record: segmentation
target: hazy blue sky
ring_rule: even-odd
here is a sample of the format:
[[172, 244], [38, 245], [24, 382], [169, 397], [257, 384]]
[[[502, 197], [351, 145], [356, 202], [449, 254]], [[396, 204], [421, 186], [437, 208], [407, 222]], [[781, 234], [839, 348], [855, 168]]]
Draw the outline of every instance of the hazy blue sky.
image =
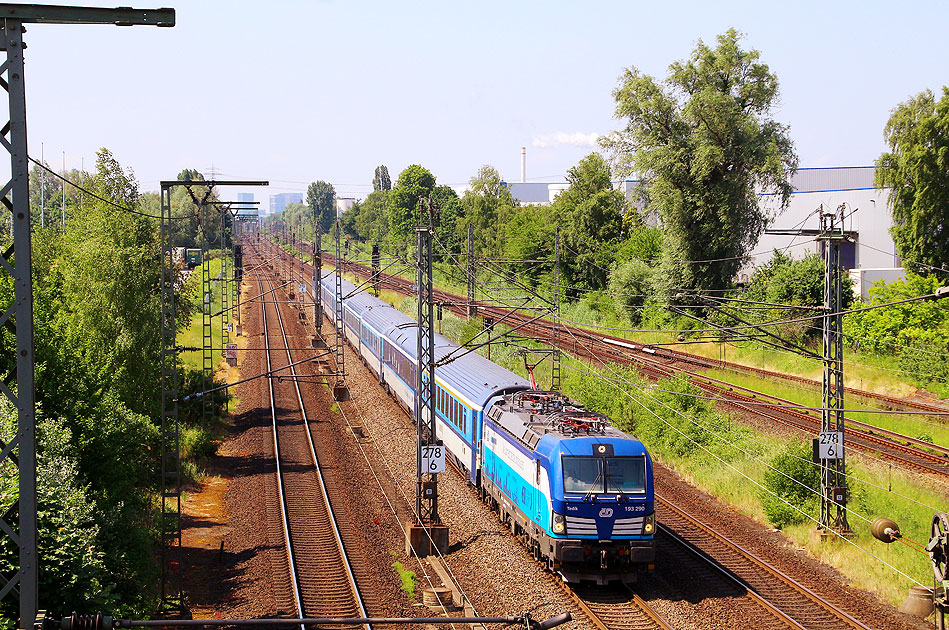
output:
[[394, 181], [403, 167], [416, 162], [430, 169], [441, 184], [462, 185], [484, 164], [493, 164], [509, 181], [520, 181], [520, 147], [526, 145], [528, 181], [560, 181], [566, 170], [593, 149], [589, 139], [617, 128], [611, 92], [625, 66], [662, 78], [670, 63], [688, 56], [698, 38], [713, 45], [717, 35], [733, 26], [745, 34], [744, 47], [757, 49], [781, 82], [781, 102], [775, 117], [789, 125], [803, 167], [868, 165], [884, 150], [882, 134], [890, 109], [911, 95], [949, 83], [949, 10], [945, 2], [514, 2], [390, 2], [332, 1], [325, 2], [156, 0], [139, 8], [172, 3], [178, 14], [175, 28], [31, 25], [26, 36], [29, 150], [59, 168], [65, 150], [67, 167], [92, 166], [96, 149], [105, 146], [134, 171], [146, 191], [188, 167], [218, 172], [219, 178], [264, 178], [273, 184], [257, 200], [276, 192], [305, 190], [307, 183], [321, 178], [334, 183], [340, 196], [366, 196], [376, 164], [387, 164]]

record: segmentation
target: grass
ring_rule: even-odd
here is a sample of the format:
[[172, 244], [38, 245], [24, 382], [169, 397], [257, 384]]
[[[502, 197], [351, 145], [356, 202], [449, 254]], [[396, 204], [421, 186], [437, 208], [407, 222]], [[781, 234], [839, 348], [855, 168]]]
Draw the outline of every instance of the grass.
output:
[[[223, 348], [224, 344], [231, 342], [231, 336], [224, 332], [222, 315], [218, 314], [221, 310], [221, 280], [215, 280], [220, 274], [222, 266], [222, 259], [218, 257], [204, 261], [203, 265], [208, 269], [211, 279], [211, 297], [210, 312], [212, 314], [211, 329], [212, 348]], [[203, 344], [203, 314], [199, 310], [194, 315], [186, 328], [180, 331], [177, 336], [177, 344], [187, 347], [196, 347], [201, 348]], [[180, 356], [185, 367], [197, 370], [203, 370], [203, 357], [202, 350], [182, 352]], [[201, 293], [201, 268], [197, 267], [190, 277], [185, 289], [200, 297]], [[219, 356], [214, 356], [215, 367], [224, 359]]]
[[[869, 414], [854, 413], [847, 415], [852, 419], [915, 438], [922, 439], [943, 446], [949, 446], [949, 425], [939, 417], [915, 415]], [[788, 382], [770, 380], [731, 371], [715, 369], [704, 372], [709, 376], [736, 385], [811, 407], [821, 407], [821, 392], [814, 389]], [[857, 409], [878, 410], [884, 407], [851, 399], [846, 402], [846, 409]]]
[[416, 596], [416, 581], [417, 575], [415, 572], [408, 569], [399, 561], [395, 561], [392, 566], [395, 568], [399, 576], [401, 583], [401, 588], [411, 600], [414, 600]]

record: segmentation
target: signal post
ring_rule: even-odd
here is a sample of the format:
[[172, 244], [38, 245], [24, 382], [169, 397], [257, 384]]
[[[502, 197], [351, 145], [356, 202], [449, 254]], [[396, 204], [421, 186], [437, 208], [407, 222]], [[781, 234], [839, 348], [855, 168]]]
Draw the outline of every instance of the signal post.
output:
[[[449, 538], [448, 527], [441, 522], [438, 513], [437, 475], [445, 470], [445, 448], [436, 435], [434, 384], [435, 365], [434, 348], [434, 314], [432, 264], [432, 208], [429, 200], [419, 199], [420, 217], [416, 232], [417, 238], [418, 342], [417, 349], [415, 419], [417, 426], [417, 491], [415, 511], [417, 520], [407, 524], [406, 553], [421, 557], [447, 553]], [[423, 203], [428, 207], [427, 222], [420, 209]]]

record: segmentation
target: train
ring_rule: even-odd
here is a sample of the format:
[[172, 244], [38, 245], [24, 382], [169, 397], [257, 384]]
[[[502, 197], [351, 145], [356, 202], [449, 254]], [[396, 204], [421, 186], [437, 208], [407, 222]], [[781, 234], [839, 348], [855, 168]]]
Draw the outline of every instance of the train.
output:
[[[655, 516], [652, 459], [642, 442], [616, 429], [605, 415], [588, 410], [559, 392], [539, 390], [518, 375], [474, 352], [464, 354], [453, 341], [435, 334], [435, 363], [450, 355], [457, 358], [435, 368], [436, 437], [443, 442], [448, 457], [484, 501], [496, 510], [537, 559], [569, 583], [635, 582], [640, 573], [655, 568]], [[343, 301], [341, 309], [345, 338], [389, 393], [415, 418], [418, 323], [413, 319], [341, 278]], [[335, 323], [336, 313], [335, 273], [330, 272], [321, 279], [320, 288], [324, 314]]]

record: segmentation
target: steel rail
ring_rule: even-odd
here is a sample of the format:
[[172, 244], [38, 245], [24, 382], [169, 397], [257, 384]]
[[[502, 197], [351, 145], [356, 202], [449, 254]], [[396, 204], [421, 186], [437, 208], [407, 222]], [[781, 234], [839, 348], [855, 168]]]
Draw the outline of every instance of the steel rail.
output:
[[[826, 611], [852, 628], [863, 630], [870, 630], [866, 625], [852, 617], [792, 578], [768, 565], [749, 552], [695, 519], [690, 517], [657, 494], [656, 499], [668, 508], [677, 512], [750, 561], [761, 570], [769, 575], [777, 577]], [[723, 567], [702, 551], [661, 524], [659, 529], [722, 575], [729, 581], [739, 586], [747, 592], [749, 599], [787, 626], [799, 630], [806, 627], [766, 599], [746, 582]], [[576, 604], [599, 630], [611, 630], [618, 627], [644, 627], [641, 625], [629, 625], [624, 620], [623, 625], [608, 625], [581, 595], [565, 585], [562, 585], [572, 598]], [[666, 629], [672, 627], [637, 594], [632, 593], [631, 603], [643, 613], [656, 628]], [[667, 366], [652, 366], [665, 375], [671, 372]], [[631, 611], [616, 610], [617, 615], [629, 615]]]
[[783, 622], [798, 630], [807, 630], [804, 626], [777, 607], [758, 593], [746, 582], [722, 566], [707, 554], [685, 539], [664, 525], [659, 522], [657, 529], [686, 551], [701, 561], [714, 571], [733, 584], [745, 590], [750, 599]]
[[[849, 627], [859, 630], [872, 630], [872, 629], [796, 580], [774, 567], [740, 545], [731, 540], [712, 527], [690, 515], [657, 493], [655, 497], [657, 505], [669, 511], [677, 518], [685, 521], [702, 532], [703, 537], [719, 542], [728, 550], [737, 554], [743, 560], [750, 563], [755, 569], [768, 576], [774, 581], [790, 588]], [[759, 591], [752, 585], [745, 581], [745, 586], [750, 590]], [[721, 564], [723, 560], [715, 559], [717, 563]], [[739, 575], [743, 582], [746, 579]], [[697, 548], [700, 553], [706, 553]]]
[[[581, 588], [572, 588], [558, 579], [559, 584], [574, 602], [590, 620], [597, 630], [674, 630], [673, 626], [664, 619], [642, 598], [627, 587], [614, 587], [615, 595], [618, 599], [629, 597], [629, 601], [603, 602], [594, 602], [584, 595]], [[607, 597], [612, 594], [599, 587], [597, 593], [598, 597]], [[607, 619], [607, 609], [612, 619]]]
[[[346, 549], [341, 536], [336, 516], [325, 484], [324, 477], [315, 446], [298, 379], [282, 314], [277, 306], [276, 311], [288, 360], [290, 364], [291, 376], [305, 429], [309, 451], [315, 470], [317, 480], [326, 503], [326, 508], [329, 515], [329, 522], [335, 539], [340, 551], [341, 560], [352, 591], [353, 596], [361, 617], [368, 617], [353, 571]], [[269, 279], [268, 283], [272, 284]]]
[[[273, 378], [267, 378], [271, 411], [273, 441], [275, 453], [276, 478], [280, 500], [280, 509], [283, 527], [291, 585], [296, 605], [298, 618], [303, 618], [302, 597], [300, 592], [298, 575], [294, 559], [293, 546], [290, 534], [288, 508], [281, 464]], [[264, 331], [264, 347], [268, 372], [272, 371], [269, 330], [267, 325], [266, 308], [266, 301], [261, 301], [261, 313]], [[263, 283], [257, 273], [258, 283], [262, 291]], [[306, 630], [301, 623], [300, 630]]]

